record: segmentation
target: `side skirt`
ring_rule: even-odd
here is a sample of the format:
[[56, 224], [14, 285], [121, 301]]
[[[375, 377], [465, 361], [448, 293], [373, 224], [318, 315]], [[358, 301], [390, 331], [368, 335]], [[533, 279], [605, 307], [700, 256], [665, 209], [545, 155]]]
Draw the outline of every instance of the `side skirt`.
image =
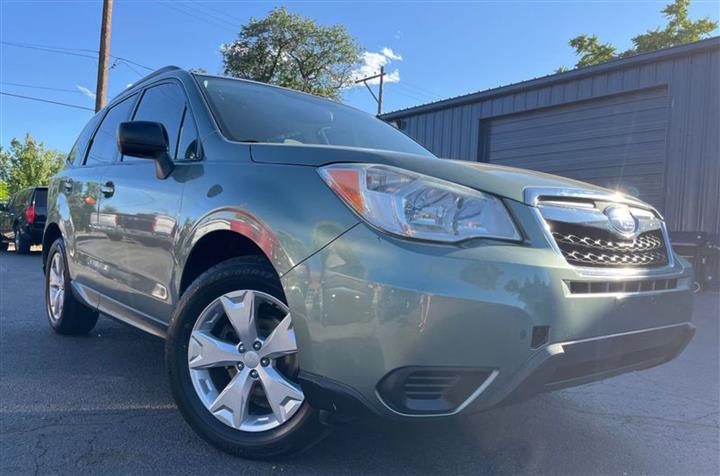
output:
[[167, 337], [168, 326], [163, 322], [149, 315], [142, 313], [111, 298], [73, 280], [72, 285], [74, 295], [88, 306], [110, 317], [130, 325], [150, 334], [154, 335], [163, 339]]

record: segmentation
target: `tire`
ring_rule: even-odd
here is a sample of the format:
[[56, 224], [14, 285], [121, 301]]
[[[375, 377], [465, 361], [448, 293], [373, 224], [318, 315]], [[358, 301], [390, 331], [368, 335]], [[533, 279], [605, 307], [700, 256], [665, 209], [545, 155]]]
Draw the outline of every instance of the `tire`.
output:
[[[214, 404], [227, 392], [229, 386], [248, 371], [255, 372], [256, 382], [250, 383], [250, 390], [243, 390], [245, 398], [232, 397], [232, 409], [222, 405], [215, 414], [211, 412], [212, 405], [204, 403], [200, 388], [193, 381], [198, 369], [191, 369], [189, 350], [200, 349], [194, 337], [209, 315], [216, 316], [209, 320], [213, 330], [225, 322], [230, 324], [229, 313], [216, 312], [214, 306], [222, 306], [216, 309], [227, 309], [220, 297], [239, 296], [242, 301], [252, 294], [255, 304], [262, 300], [279, 303], [277, 307], [252, 304], [249, 309], [276, 310], [285, 303], [284, 293], [274, 269], [267, 262], [252, 257], [231, 259], [213, 267], [196, 279], [184, 293], [173, 315], [166, 343], [165, 354], [171, 389], [175, 400], [184, 418], [198, 435], [222, 451], [245, 458], [264, 459], [297, 452], [308, 448], [322, 439], [330, 430], [319, 420], [319, 413], [304, 400], [293, 407], [296, 411], [285, 420], [278, 417], [272, 404], [266, 388], [272, 388], [274, 381], [267, 382], [267, 372], [286, 373], [286, 382], [292, 379], [292, 365], [287, 366], [288, 359], [296, 361], [296, 356], [291, 354], [259, 364], [257, 359], [261, 352], [258, 347], [265, 344], [265, 352], [273, 348], [271, 337], [283, 326], [278, 324], [260, 345], [261, 331], [257, 330], [256, 346], [248, 351], [237, 336], [235, 344], [246, 360], [246, 365], [229, 366], [226, 362], [206, 372], [220, 372], [220, 377], [231, 380], [223, 390], [218, 386]], [[235, 403], [250, 401], [238, 415], [249, 413], [248, 405], [253, 405], [253, 398], [265, 399], [277, 426], [264, 429], [243, 430], [233, 425]], [[258, 310], [254, 328], [259, 329], [264, 318]], [[222, 412], [232, 412], [232, 416], [219, 417]], [[289, 314], [279, 322], [290, 323]], [[224, 376], [234, 370], [234, 378]], [[192, 360], [202, 359], [199, 352]], [[255, 360], [250, 364], [250, 353]], [[284, 399], [285, 402], [301, 401]], [[239, 329], [233, 323], [231, 329]], [[284, 327], [292, 330], [289, 323]]]
[[7, 251], [9, 244], [9, 243], [3, 240], [0, 240], [0, 252], [2, 252]]
[[16, 229], [14, 233], [14, 241], [15, 249], [16, 253], [21, 254], [29, 254], [31, 246], [30, 240], [26, 237], [24, 235], [21, 230]]
[[[98, 312], [88, 307], [75, 297], [72, 291], [71, 282], [68, 271], [67, 258], [62, 238], [58, 238], [52, 245], [47, 255], [47, 262], [45, 274], [45, 292], [46, 312], [50, 326], [55, 332], [65, 335], [85, 335], [93, 329], [98, 319]], [[60, 300], [56, 301], [50, 298], [57, 293], [62, 293]], [[55, 280], [60, 265], [63, 265], [59, 272], [60, 278]], [[59, 312], [54, 309], [59, 307]]]

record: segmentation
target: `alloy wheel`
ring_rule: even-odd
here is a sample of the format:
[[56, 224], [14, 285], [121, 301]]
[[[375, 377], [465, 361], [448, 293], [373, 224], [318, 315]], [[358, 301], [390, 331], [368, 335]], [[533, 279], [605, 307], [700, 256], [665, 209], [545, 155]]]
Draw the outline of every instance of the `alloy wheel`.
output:
[[49, 313], [51, 318], [56, 321], [60, 319], [62, 313], [65, 295], [65, 291], [64, 287], [65, 283], [64, 276], [65, 269], [62, 255], [58, 252], [53, 255], [48, 272], [48, 296], [47, 294]]
[[281, 301], [266, 293], [250, 290], [238, 290], [223, 295], [213, 301], [202, 311], [193, 328], [188, 345], [188, 363], [191, 379], [197, 395], [209, 412], [226, 425], [242, 431], [253, 432], [267, 431], [279, 427], [293, 417], [304, 401], [304, 395], [298, 384], [291, 379], [297, 374], [297, 347], [289, 309]]

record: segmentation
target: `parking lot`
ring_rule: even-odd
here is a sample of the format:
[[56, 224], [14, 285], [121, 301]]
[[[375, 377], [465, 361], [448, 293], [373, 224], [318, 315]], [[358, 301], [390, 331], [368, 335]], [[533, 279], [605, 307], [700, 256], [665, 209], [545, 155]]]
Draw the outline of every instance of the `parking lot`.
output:
[[694, 318], [698, 334], [683, 355], [665, 366], [539, 397], [525, 403], [451, 421], [402, 424], [374, 420], [347, 424], [306, 454], [274, 462], [244, 461], [218, 452], [197, 438], [174, 408], [163, 366], [163, 341], [105, 317], [89, 337], [73, 338], [56, 335], [48, 327], [43, 306], [43, 291], [40, 253], [26, 256], [0, 252], [0, 474], [97, 473], [122, 474], [266, 474], [499, 474], [720, 474], [720, 416], [718, 294], [699, 294]]

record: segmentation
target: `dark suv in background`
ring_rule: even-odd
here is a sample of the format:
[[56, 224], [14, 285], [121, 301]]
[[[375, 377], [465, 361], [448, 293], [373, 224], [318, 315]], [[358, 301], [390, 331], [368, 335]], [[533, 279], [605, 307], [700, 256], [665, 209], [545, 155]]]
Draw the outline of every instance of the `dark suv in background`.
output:
[[10, 241], [14, 242], [16, 252], [22, 254], [29, 254], [31, 246], [41, 244], [45, 225], [47, 200], [47, 187], [43, 186], [25, 188], [16, 193], [5, 206], [0, 206], [0, 250], [6, 250]]

